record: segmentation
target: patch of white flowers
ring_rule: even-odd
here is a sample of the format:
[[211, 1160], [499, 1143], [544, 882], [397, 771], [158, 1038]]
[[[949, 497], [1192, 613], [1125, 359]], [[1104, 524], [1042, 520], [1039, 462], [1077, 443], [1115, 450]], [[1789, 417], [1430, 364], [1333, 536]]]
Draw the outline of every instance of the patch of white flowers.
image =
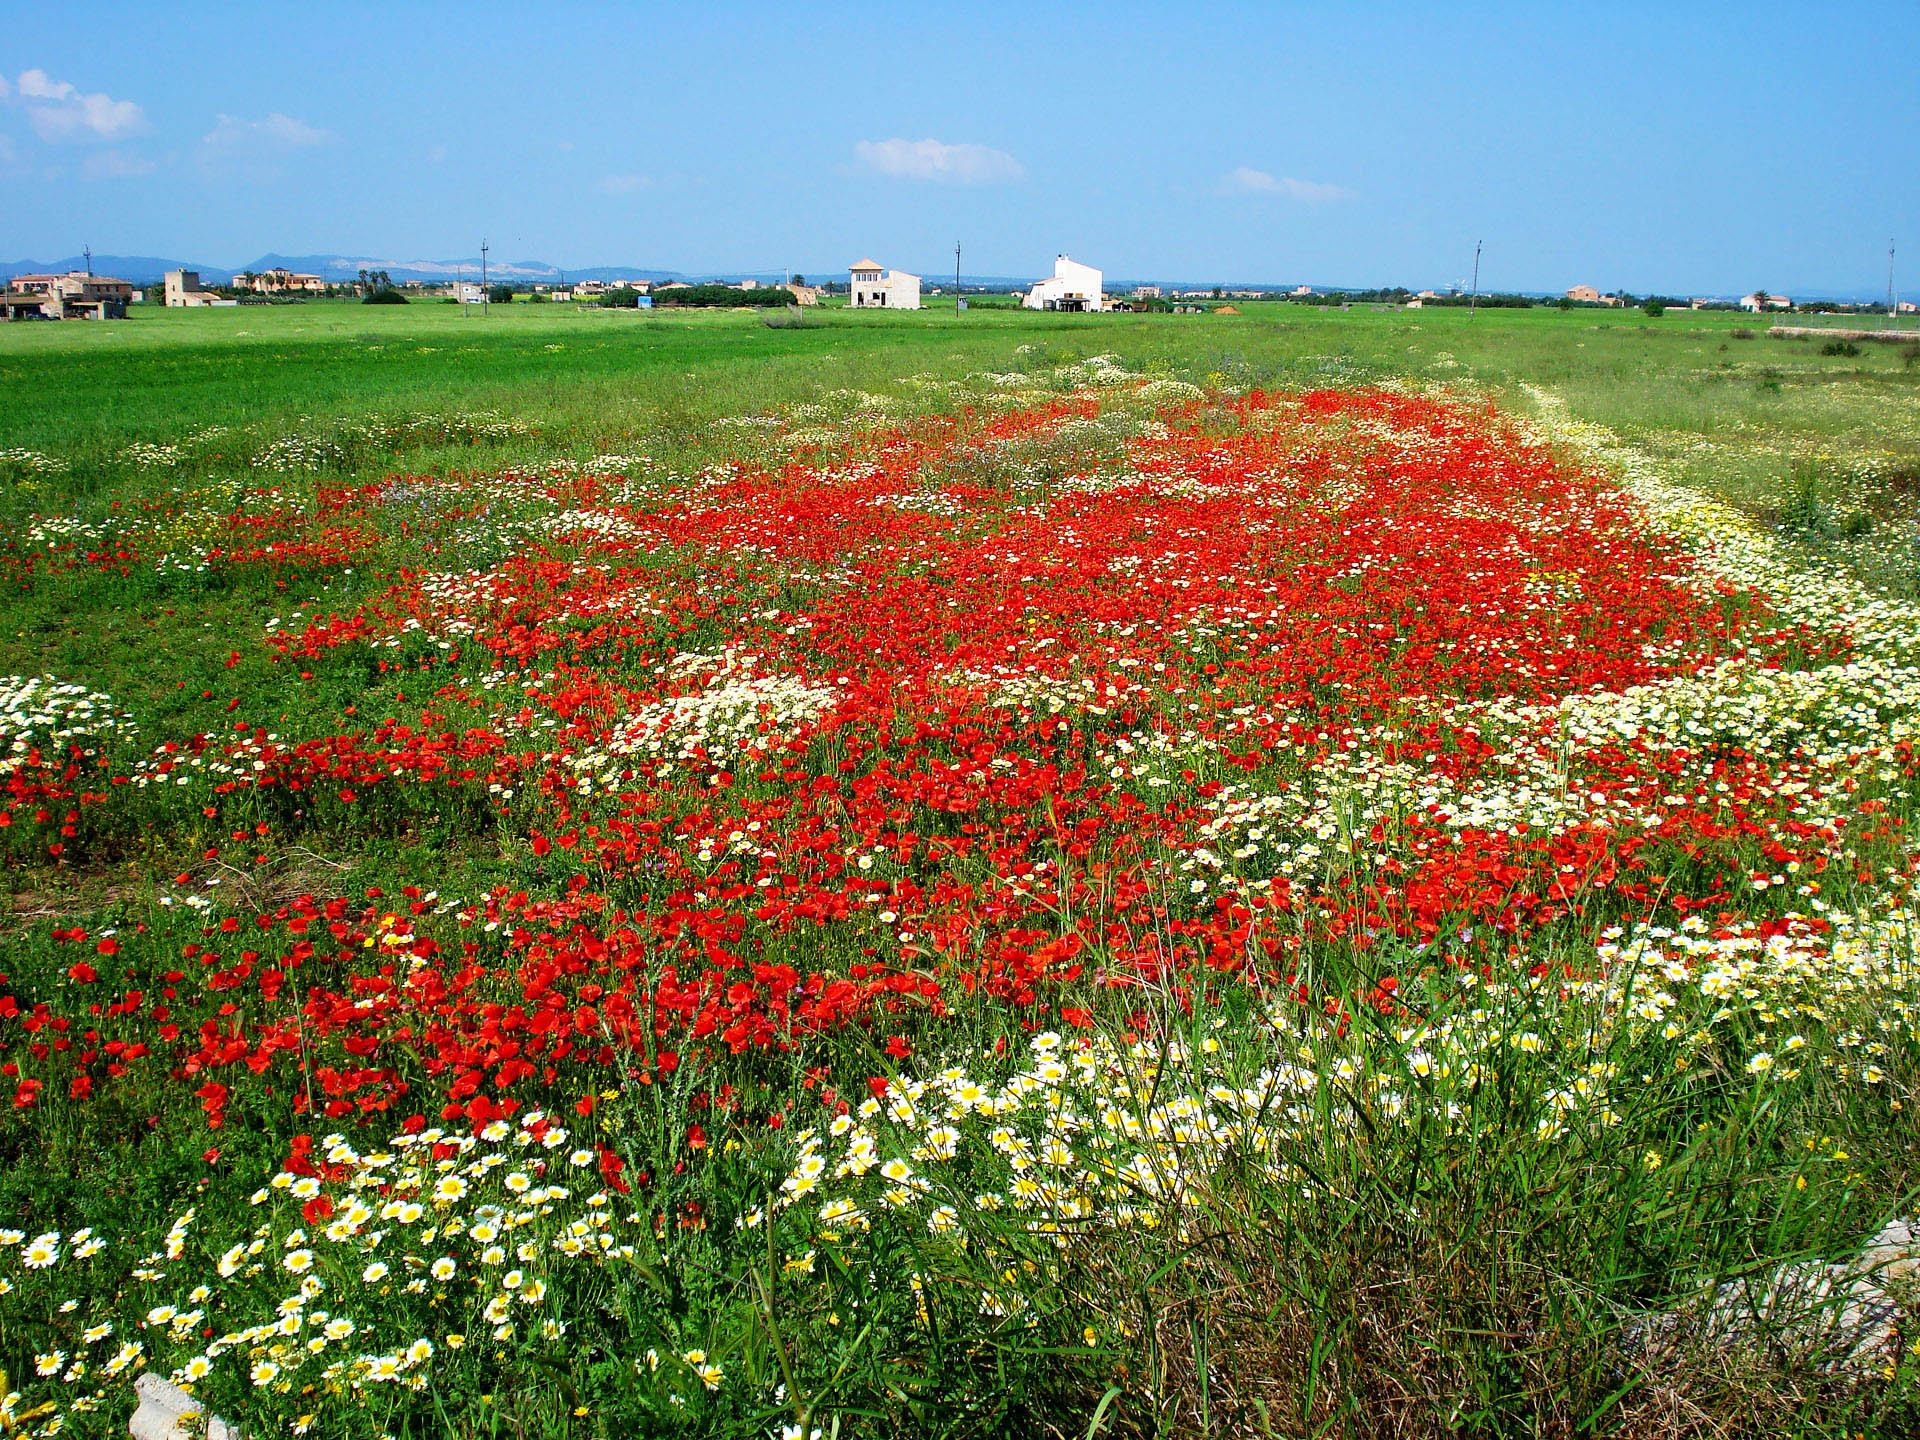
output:
[[72, 747], [89, 757], [97, 757], [108, 742], [130, 739], [139, 732], [131, 716], [116, 707], [110, 696], [49, 675], [0, 677], [0, 775], [12, 774], [36, 751], [62, 760]]

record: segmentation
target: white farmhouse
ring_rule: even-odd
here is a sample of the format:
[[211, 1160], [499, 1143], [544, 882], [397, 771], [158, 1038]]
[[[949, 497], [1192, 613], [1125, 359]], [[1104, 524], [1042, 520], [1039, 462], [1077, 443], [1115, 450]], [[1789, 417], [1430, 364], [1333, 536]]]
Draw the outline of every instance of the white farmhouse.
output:
[[1106, 308], [1102, 290], [1102, 273], [1095, 268], [1073, 261], [1064, 254], [1057, 256], [1053, 277], [1035, 282], [1022, 301], [1024, 308], [1041, 310], [1099, 312]]
[[914, 310], [921, 308], [921, 277], [904, 272], [884, 269], [872, 259], [862, 259], [850, 267], [849, 308], [884, 308]]
[[169, 308], [233, 307], [238, 304], [237, 300], [222, 298], [214, 292], [202, 290], [199, 272], [181, 269], [166, 271], [164, 278], [164, 305]]

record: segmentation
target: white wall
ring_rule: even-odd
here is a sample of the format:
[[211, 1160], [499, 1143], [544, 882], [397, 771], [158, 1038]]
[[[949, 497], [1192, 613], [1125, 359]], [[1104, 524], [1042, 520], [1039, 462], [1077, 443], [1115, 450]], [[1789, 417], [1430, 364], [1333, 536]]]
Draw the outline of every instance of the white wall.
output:
[[888, 271], [889, 294], [887, 302], [888, 308], [915, 310], [921, 309], [921, 277], [904, 272]]
[[1056, 309], [1069, 302], [1079, 300], [1087, 311], [1102, 310], [1102, 272], [1062, 255], [1057, 257], [1053, 277], [1033, 284], [1022, 303], [1025, 309]]
[[849, 305], [853, 308], [882, 308], [916, 310], [921, 308], [921, 282], [919, 276], [897, 271], [883, 271], [878, 279], [860, 278], [856, 272], [850, 271], [850, 290]]

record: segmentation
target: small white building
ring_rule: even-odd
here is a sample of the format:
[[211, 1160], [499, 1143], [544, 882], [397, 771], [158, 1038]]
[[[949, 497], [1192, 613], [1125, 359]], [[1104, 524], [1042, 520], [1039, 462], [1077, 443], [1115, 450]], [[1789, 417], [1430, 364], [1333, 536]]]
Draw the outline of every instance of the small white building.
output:
[[913, 310], [921, 309], [921, 280], [918, 276], [895, 270], [886, 270], [873, 260], [864, 258], [850, 267], [849, 308], [883, 308]]
[[221, 297], [214, 293], [202, 289], [199, 272], [181, 269], [165, 272], [163, 301], [166, 308], [230, 307], [238, 305], [237, 300]]
[[1757, 291], [1742, 297], [1739, 302], [1740, 308], [1751, 313], [1759, 313], [1764, 310], [1791, 310], [1793, 301], [1787, 296]]
[[1022, 300], [1023, 308], [1057, 311], [1098, 312], [1105, 308], [1105, 298], [1102, 292], [1102, 272], [1073, 260], [1063, 254], [1057, 256], [1052, 278], [1035, 282]]
[[481, 304], [485, 299], [485, 289], [477, 282], [456, 281], [450, 288], [450, 296], [461, 304]]
[[1162, 287], [1152, 284], [1136, 285], [1132, 293], [1135, 299], [1157, 299], [1162, 297]]

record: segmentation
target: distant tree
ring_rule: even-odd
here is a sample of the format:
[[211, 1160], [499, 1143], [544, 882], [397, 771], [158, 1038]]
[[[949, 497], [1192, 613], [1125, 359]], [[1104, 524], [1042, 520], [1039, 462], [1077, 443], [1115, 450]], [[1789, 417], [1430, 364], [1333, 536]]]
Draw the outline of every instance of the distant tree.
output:
[[1216, 285], [1212, 291], [1212, 297], [1218, 299], [1222, 297], [1223, 293], [1223, 287]]
[[807, 282], [804, 275], [796, 273], [791, 276], [790, 283], [797, 286], [805, 286]]
[[363, 304], [393, 305], [409, 303], [406, 296], [394, 286], [389, 272], [383, 269], [362, 269], [358, 271], [358, 282]]
[[389, 272], [383, 269], [362, 269], [358, 272], [362, 293], [362, 304], [388, 305], [407, 304], [409, 299], [393, 285]]
[[1666, 307], [1659, 298], [1648, 298], [1641, 308], [1646, 315], [1656, 318], [1663, 315]]
[[511, 286], [506, 284], [495, 284], [489, 287], [488, 297], [492, 304], [512, 304], [514, 296], [514, 292]]
[[[793, 302], [791, 294], [781, 286], [759, 286], [745, 291], [726, 284], [704, 284], [657, 292], [654, 303], [662, 307], [717, 308], [784, 306]], [[613, 301], [611, 292], [607, 301]]]

